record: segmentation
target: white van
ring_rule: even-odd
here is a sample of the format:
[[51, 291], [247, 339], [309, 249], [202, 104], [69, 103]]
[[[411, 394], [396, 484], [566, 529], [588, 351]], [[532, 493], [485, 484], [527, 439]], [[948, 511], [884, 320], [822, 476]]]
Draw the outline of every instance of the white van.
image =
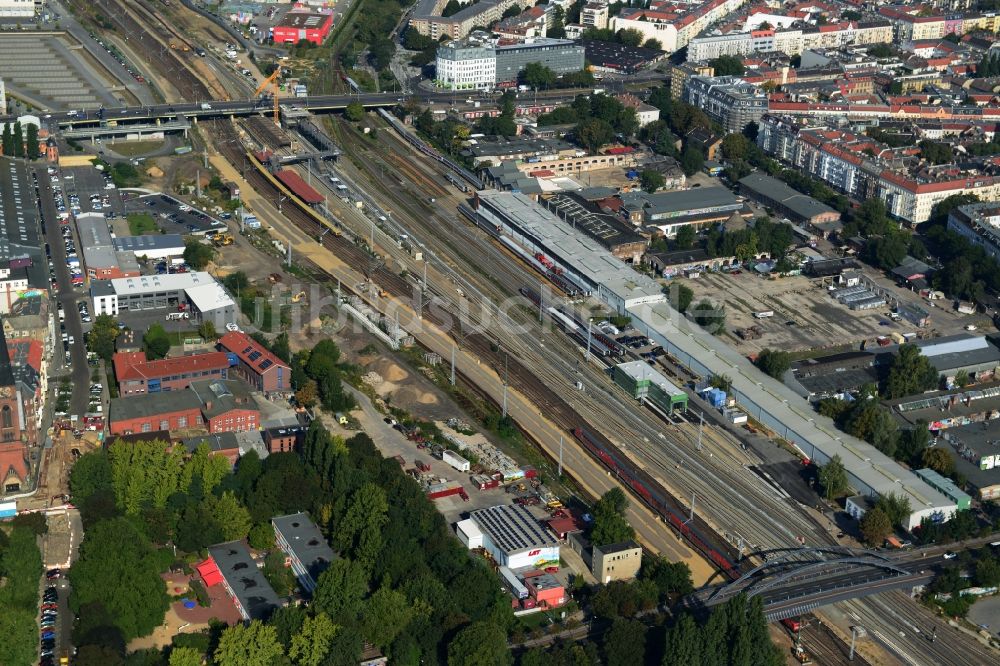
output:
[[774, 316], [774, 312], [769, 310], [767, 311], [762, 311], [754, 313], [754, 318], [759, 319], [770, 318]]

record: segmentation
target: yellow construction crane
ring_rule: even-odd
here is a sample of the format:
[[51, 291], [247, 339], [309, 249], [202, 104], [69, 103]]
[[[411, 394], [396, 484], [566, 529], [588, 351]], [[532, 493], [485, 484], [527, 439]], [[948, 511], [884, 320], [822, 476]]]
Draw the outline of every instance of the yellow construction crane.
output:
[[273, 120], [275, 124], [280, 126], [279, 105], [278, 92], [279, 94], [279, 86], [278, 79], [281, 73], [281, 65], [278, 64], [272, 74], [265, 79], [256, 90], [255, 95], [261, 94], [269, 85], [273, 86], [272, 94], [273, 100]]

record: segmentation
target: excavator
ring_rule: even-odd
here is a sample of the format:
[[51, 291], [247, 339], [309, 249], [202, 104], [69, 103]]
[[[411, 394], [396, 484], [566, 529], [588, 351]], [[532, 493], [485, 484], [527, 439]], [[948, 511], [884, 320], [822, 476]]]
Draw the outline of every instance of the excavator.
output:
[[255, 92], [255, 95], [260, 95], [268, 86], [272, 86], [273, 114], [273, 120], [276, 125], [280, 126], [279, 104], [279, 85], [278, 80], [280, 77], [282, 69], [280, 64], [278, 64], [272, 74], [265, 79], [259, 86]]

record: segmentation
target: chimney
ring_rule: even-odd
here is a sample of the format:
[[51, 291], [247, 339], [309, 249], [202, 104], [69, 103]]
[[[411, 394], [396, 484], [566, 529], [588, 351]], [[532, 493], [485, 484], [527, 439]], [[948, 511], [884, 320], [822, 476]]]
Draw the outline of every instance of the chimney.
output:
[[204, 406], [205, 410], [211, 410], [212, 408], [212, 402], [211, 400], [204, 402]]

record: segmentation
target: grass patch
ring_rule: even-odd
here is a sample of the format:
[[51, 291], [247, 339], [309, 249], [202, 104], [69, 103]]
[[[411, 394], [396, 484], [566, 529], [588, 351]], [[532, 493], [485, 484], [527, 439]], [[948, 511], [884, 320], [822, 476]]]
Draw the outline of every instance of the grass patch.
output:
[[127, 216], [130, 235], [137, 236], [158, 233], [159, 229], [153, 216], [147, 213], [134, 213]]
[[131, 157], [142, 156], [157, 150], [163, 147], [165, 141], [159, 140], [151, 141], [133, 141], [113, 143], [108, 146], [117, 154], [127, 157]]

